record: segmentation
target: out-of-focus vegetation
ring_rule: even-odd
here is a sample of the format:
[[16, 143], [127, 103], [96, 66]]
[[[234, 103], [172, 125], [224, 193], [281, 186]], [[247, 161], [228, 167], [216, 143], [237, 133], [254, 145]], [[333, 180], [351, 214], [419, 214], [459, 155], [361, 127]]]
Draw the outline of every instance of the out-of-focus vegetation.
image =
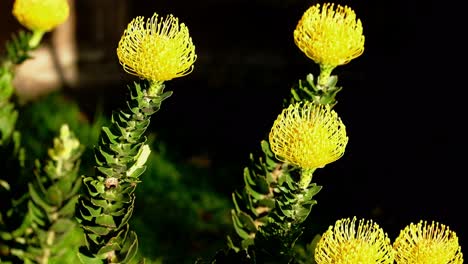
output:
[[[131, 222], [139, 236], [141, 254], [148, 260], [160, 260], [166, 263], [193, 263], [199, 257], [209, 258], [219, 249], [225, 246], [225, 235], [231, 232], [230, 207], [230, 202], [229, 198], [215, 190], [208, 179], [211, 168], [198, 166], [188, 160], [177, 160], [176, 150], [172, 150], [158, 138], [157, 130], [149, 133], [149, 139], [152, 150], [146, 171], [142, 177], [144, 184], [140, 184], [137, 189], [136, 209], [133, 215]], [[102, 126], [106, 125], [109, 121], [102, 107], [98, 106], [93, 113], [85, 113], [80, 107], [79, 102], [72, 97], [58, 91], [42, 97], [23, 106], [20, 110], [22, 114], [17, 126], [22, 132], [23, 144], [29, 156], [44, 159], [47, 154], [46, 142], [51, 142], [55, 134], [63, 123], [67, 123], [83, 145], [88, 146], [82, 155], [81, 174], [86, 174], [92, 170], [94, 158], [93, 147], [96, 143]], [[81, 232], [76, 233], [82, 237]]]

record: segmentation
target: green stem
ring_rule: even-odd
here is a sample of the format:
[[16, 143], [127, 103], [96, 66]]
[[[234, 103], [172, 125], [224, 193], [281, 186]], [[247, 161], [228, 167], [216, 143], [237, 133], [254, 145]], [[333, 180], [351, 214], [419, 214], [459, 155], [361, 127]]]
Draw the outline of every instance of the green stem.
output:
[[31, 39], [29, 41], [29, 47], [32, 49], [36, 48], [39, 44], [41, 42], [42, 38], [45, 33], [44, 31], [40, 30], [34, 30]]
[[163, 92], [164, 86], [163, 82], [151, 81], [148, 90], [148, 96], [157, 96], [161, 94]]
[[313, 174], [316, 169], [314, 168], [312, 169], [302, 169], [301, 173], [301, 177], [299, 182], [299, 186], [303, 189], [306, 189], [309, 185], [311, 183]]
[[336, 67], [335, 66], [325, 65], [320, 65], [320, 74], [318, 78], [318, 89], [323, 90], [326, 92], [327, 92], [328, 85], [332, 70]]
[[133, 212], [135, 197], [135, 188], [140, 181], [139, 177], [145, 170], [145, 164], [151, 150], [146, 143], [145, 133], [150, 123], [151, 116], [159, 110], [163, 100], [170, 96], [171, 92], [163, 92], [164, 85], [161, 81], [130, 85], [131, 99], [127, 101], [128, 109], [114, 112], [112, 116], [112, 122], [108, 128], [103, 126], [98, 145], [95, 150], [96, 168], [96, 175], [84, 177], [85, 193], [80, 199], [77, 217], [85, 232], [87, 245], [79, 257], [83, 259], [100, 259], [110, 263], [119, 263], [123, 260], [129, 260], [133, 258], [137, 250], [137, 236], [130, 228], [128, 222]]

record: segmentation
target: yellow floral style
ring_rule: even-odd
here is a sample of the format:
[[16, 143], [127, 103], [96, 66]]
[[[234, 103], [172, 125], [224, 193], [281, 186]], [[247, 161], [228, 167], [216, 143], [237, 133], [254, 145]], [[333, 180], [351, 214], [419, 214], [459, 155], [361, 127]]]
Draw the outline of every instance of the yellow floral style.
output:
[[433, 221], [430, 225], [425, 221], [421, 221], [417, 224], [412, 223], [402, 230], [393, 245], [395, 252], [395, 257], [396, 263], [407, 264], [415, 264], [419, 263], [430, 264], [459, 264], [463, 263], [463, 255], [458, 242], [458, 238], [455, 232], [451, 230], [446, 226]]
[[117, 53], [119, 60], [125, 71], [129, 73], [151, 81], [160, 83], [178, 77], [184, 76], [192, 72], [194, 63], [196, 59], [195, 47], [189, 34], [189, 30], [184, 23], [179, 23], [179, 19], [171, 15], [161, 19], [156, 13], [145, 22], [143, 17], [137, 17], [129, 23], [118, 44]]
[[291, 105], [282, 112], [275, 121], [269, 135], [270, 147], [279, 160], [285, 161], [298, 166], [304, 169], [313, 169], [320, 168], [340, 158], [343, 154], [348, 141], [344, 124], [338, 116], [336, 112], [331, 109], [329, 105], [316, 105], [311, 102], [300, 102]]
[[64, 22], [69, 17], [69, 6], [67, 0], [15, 0], [12, 13], [22, 25], [32, 31], [37, 31], [48, 32]]
[[[301, 51], [308, 57], [320, 65], [322, 78], [328, 77], [333, 69], [337, 66], [345, 64], [362, 54], [364, 50], [364, 41], [363, 28], [360, 20], [356, 18], [355, 12], [350, 7], [337, 5], [335, 9], [335, 4], [326, 3], [322, 6], [319, 4], [313, 5], [303, 14], [294, 31], [294, 41]], [[322, 82], [326, 82], [328, 78], [327, 79]]]
[[367, 221], [360, 219], [356, 227], [356, 220], [355, 216], [352, 220], [348, 218], [339, 220], [324, 233], [315, 248], [315, 261], [319, 264], [392, 264], [394, 260], [393, 255], [393, 251], [391, 243], [386, 233], [372, 220]]

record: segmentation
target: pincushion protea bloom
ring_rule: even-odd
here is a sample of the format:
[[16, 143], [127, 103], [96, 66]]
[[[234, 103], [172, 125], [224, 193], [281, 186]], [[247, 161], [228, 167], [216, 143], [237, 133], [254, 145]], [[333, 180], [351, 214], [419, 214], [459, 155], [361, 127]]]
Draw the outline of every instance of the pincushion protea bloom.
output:
[[189, 74], [193, 69], [193, 64], [196, 60], [195, 47], [189, 34], [189, 30], [184, 23], [179, 23], [178, 19], [171, 14], [165, 18], [161, 18], [155, 13], [152, 17], [145, 22], [143, 17], [137, 17], [129, 23], [118, 44], [117, 53], [120, 63], [126, 72], [154, 82], [161, 82], [169, 80]]
[[63, 23], [69, 17], [69, 6], [67, 0], [15, 0], [12, 13], [21, 24], [32, 31], [40, 31], [45, 32], [50, 31], [57, 26]]
[[317, 105], [310, 102], [290, 104], [292, 105], [282, 111], [282, 112], [275, 121], [269, 135], [270, 146], [278, 159], [291, 163], [305, 169], [313, 169], [320, 168], [338, 159], [343, 155], [348, 139], [346, 135], [345, 127], [335, 111], [331, 110], [330, 105]]
[[456, 233], [444, 225], [436, 222], [429, 224], [425, 221], [421, 221], [417, 224], [412, 223], [402, 230], [393, 245], [395, 252], [395, 257], [396, 263], [412, 264], [413, 263], [438, 264], [459, 264], [463, 263], [463, 257]]
[[386, 233], [375, 222], [371, 221], [360, 220], [356, 227], [356, 217], [351, 220], [349, 218], [339, 220], [324, 233], [315, 248], [315, 261], [319, 264], [370, 264], [383, 263], [394, 264], [393, 251], [391, 243]]
[[356, 16], [355, 12], [350, 7], [337, 5], [335, 9], [334, 4], [326, 3], [322, 6], [318, 4], [312, 6], [303, 14], [294, 31], [294, 39], [295, 43], [305, 54], [308, 57], [321, 66], [322, 71], [329, 75], [332, 70], [337, 66], [345, 64], [362, 54], [364, 50], [364, 41], [365, 39], [361, 22]]

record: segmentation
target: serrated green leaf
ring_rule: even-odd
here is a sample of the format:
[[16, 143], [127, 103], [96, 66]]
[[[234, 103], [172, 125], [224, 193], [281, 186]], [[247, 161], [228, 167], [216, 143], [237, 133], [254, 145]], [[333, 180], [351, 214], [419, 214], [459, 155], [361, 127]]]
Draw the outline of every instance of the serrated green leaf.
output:
[[97, 217], [96, 218], [95, 223], [99, 225], [111, 228], [115, 228], [116, 226], [114, 219], [112, 216], [105, 214], [102, 215]]
[[92, 198], [90, 199], [91, 203], [92, 204], [97, 207], [102, 207], [100, 208], [106, 209], [110, 206], [109, 202], [105, 199], [99, 198]]
[[110, 177], [114, 177], [115, 173], [113, 168], [101, 166], [97, 166], [96, 168], [97, 168], [99, 172], [103, 173], [105, 176]]
[[105, 186], [103, 182], [96, 180], [95, 180], [91, 177], [85, 177], [83, 180], [83, 182], [87, 188], [88, 189], [88, 193], [93, 197], [97, 196], [105, 192]]
[[87, 209], [85, 210], [89, 212], [89, 216], [96, 217], [102, 214], [102, 208], [95, 208], [91, 206], [86, 205], [84, 200], [83, 202], [82, 200], [81, 204], [82, 206], [81, 210], [80, 210], [83, 214], [83, 210], [82, 209]]
[[93, 226], [85, 225], [87, 226], [82, 226], [82, 228], [95, 234], [99, 236], [103, 236], [108, 235], [111, 230], [105, 227], [99, 226]]
[[102, 127], [102, 131], [101, 136], [103, 139], [107, 139], [108, 142], [112, 144], [114, 144], [119, 143], [115, 140], [119, 137], [118, 136], [113, 134], [108, 127]]
[[[96, 148], [97, 152], [95, 154], [95, 158], [99, 165], [101, 166], [105, 164], [118, 164], [118, 161], [114, 155], [112, 154], [107, 153], [103, 148], [99, 146], [99, 147]], [[99, 157], [98, 155], [99, 153]]]

